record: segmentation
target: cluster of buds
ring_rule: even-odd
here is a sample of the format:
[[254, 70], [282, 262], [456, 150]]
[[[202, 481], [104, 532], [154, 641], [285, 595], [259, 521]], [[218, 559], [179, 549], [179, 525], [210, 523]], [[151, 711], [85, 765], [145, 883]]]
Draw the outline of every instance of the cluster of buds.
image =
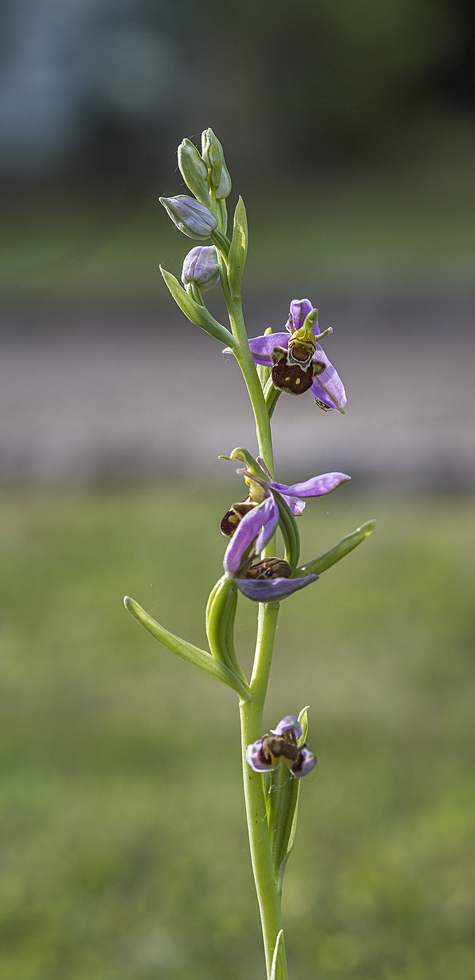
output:
[[[231, 191], [232, 185], [221, 144], [210, 128], [203, 132], [201, 154], [190, 140], [184, 139], [178, 148], [178, 162], [180, 171], [187, 186], [194, 196], [180, 195], [170, 198], [161, 197], [160, 201], [176, 226], [186, 236], [199, 241], [205, 241], [216, 233], [226, 234], [227, 221], [226, 199]], [[194, 248], [185, 259], [181, 278], [187, 290], [193, 293], [193, 285], [203, 291], [211, 289], [219, 280], [219, 270], [216, 249], [212, 246]]]
[[[179, 306], [189, 319], [220, 340], [226, 340], [231, 351], [236, 347], [236, 340], [225, 327], [215, 321], [203, 303], [202, 294], [216, 285], [221, 278], [224, 292], [238, 296], [247, 247], [247, 227], [244, 205], [240, 198], [235, 213], [232, 240], [226, 238], [227, 224], [226, 200], [233, 188], [221, 144], [211, 129], [202, 132], [201, 153], [190, 140], [184, 139], [178, 148], [178, 165], [185, 184], [194, 197], [185, 194], [159, 199], [176, 227], [186, 236], [200, 242], [211, 240], [211, 244], [195, 246], [184, 259], [181, 278], [184, 290], [172, 275], [162, 270], [167, 285]], [[329, 328], [320, 332], [318, 324], [318, 312], [308, 299], [291, 301], [285, 332], [274, 332], [269, 328], [264, 335], [249, 339], [249, 347], [255, 364], [268, 370], [275, 397], [282, 392], [296, 396], [311, 391], [318, 407], [325, 411], [335, 410], [343, 413], [346, 402], [346, 395], [342, 382], [319, 342], [333, 331]], [[265, 391], [266, 399], [271, 406], [271, 391]]]

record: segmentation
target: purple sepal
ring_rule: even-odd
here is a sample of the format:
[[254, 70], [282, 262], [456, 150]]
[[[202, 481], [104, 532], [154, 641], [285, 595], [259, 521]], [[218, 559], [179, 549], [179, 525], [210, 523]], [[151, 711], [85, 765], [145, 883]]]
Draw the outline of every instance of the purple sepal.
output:
[[238, 572], [242, 562], [243, 555], [256, 538], [255, 552], [260, 552], [272, 537], [279, 521], [279, 511], [273, 496], [270, 492], [268, 497], [260, 504], [251, 510], [240, 522], [226, 550], [223, 561], [225, 571], [234, 577]]
[[275, 736], [283, 736], [288, 732], [292, 732], [292, 736], [296, 741], [303, 736], [303, 730], [296, 716], [290, 715], [286, 715], [279, 723], [275, 730], [270, 730], [271, 734]]
[[246, 755], [246, 761], [254, 771], [259, 772], [269, 771], [276, 768], [279, 760], [272, 761], [271, 757], [268, 762], [263, 751], [263, 740], [261, 739], [247, 746]]
[[326, 365], [325, 371], [316, 377], [310, 389], [315, 398], [321, 401], [330, 408], [338, 411], [338, 406], [343, 410], [347, 402], [345, 390], [342, 382], [338, 374], [319, 344], [316, 345], [315, 359], [323, 361]]
[[274, 348], [278, 346], [283, 347], [287, 349], [290, 337], [288, 333], [272, 333], [274, 334], [264, 335], [249, 339], [249, 346], [255, 363], [267, 366], [272, 366], [271, 353]]
[[289, 319], [287, 323], [287, 329], [291, 332], [295, 331], [301, 328], [306, 318], [313, 308], [311, 302], [307, 299], [300, 300], [293, 300], [290, 305], [290, 312]]
[[277, 602], [310, 584], [318, 579], [318, 575], [310, 574], [300, 578], [285, 578], [281, 577], [267, 580], [258, 580], [246, 578], [236, 578], [235, 582], [239, 590], [248, 598], [254, 601], [266, 603], [271, 602]]
[[340, 472], [331, 472], [315, 476], [307, 481], [288, 486], [272, 482], [270, 487], [286, 497], [308, 497], [328, 494], [342, 483], [351, 479], [348, 475]]
[[301, 750], [299, 758], [295, 764], [291, 767], [291, 771], [295, 778], [301, 778], [306, 775], [314, 769], [316, 765], [316, 756], [308, 750], [306, 746], [303, 746]]

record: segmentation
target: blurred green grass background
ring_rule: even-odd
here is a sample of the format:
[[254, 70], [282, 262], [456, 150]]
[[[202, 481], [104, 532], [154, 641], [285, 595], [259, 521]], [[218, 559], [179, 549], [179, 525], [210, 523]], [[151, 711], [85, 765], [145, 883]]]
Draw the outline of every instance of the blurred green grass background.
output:
[[[204, 645], [204, 603], [220, 571], [224, 542], [216, 528], [230, 501], [230, 491], [169, 484], [138, 490], [2, 493], [1, 796], [1, 980], [258, 980], [264, 969], [241, 799], [237, 706], [233, 694], [174, 658], [128, 617], [120, 602], [124, 593], [132, 595], [170, 629]], [[367, 518], [379, 518], [372, 537], [313, 586], [283, 603], [265, 725], [310, 703], [310, 743], [319, 757], [318, 770], [302, 787], [299, 830], [283, 891], [291, 980], [472, 980], [474, 973], [474, 737], [473, 496], [400, 497], [381, 494], [360, 497], [351, 486], [308, 505], [301, 521], [304, 559], [323, 550]], [[238, 646], [247, 667], [253, 639], [255, 606], [241, 600], [238, 610]]]

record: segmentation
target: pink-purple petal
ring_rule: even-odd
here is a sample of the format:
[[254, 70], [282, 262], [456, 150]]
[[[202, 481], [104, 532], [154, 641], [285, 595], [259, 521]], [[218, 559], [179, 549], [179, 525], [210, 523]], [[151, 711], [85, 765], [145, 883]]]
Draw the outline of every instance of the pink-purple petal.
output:
[[271, 352], [277, 346], [283, 347], [287, 350], [289, 339], [289, 333], [272, 333], [274, 334], [264, 335], [249, 339], [249, 346], [255, 363], [267, 366], [271, 366]]
[[307, 481], [289, 486], [274, 483], [270, 484], [271, 488], [285, 496], [294, 497], [308, 497], [324, 495], [332, 491], [342, 483], [351, 479], [348, 475], [340, 472], [330, 472], [313, 477]]
[[269, 580], [257, 580], [245, 578], [236, 578], [235, 581], [240, 591], [248, 598], [254, 601], [266, 603], [280, 601], [288, 596], [310, 584], [318, 579], [317, 575], [311, 574], [303, 577], [291, 579], [281, 577]]

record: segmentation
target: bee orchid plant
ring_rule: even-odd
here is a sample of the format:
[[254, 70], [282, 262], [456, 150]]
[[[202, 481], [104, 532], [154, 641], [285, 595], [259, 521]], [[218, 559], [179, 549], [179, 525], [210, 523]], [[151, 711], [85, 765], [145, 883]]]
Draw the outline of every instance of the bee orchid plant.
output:
[[[284, 332], [267, 331], [260, 337], [248, 339], [242, 311], [241, 282], [248, 246], [246, 211], [241, 197], [236, 204], [232, 230], [228, 237], [227, 199], [232, 187], [220, 142], [209, 128], [202, 135], [201, 152], [186, 138], [177, 150], [180, 172], [191, 194], [160, 199], [170, 218], [184, 235], [201, 243], [192, 248], [184, 260], [181, 284], [172, 274], [161, 268], [166, 285], [179, 307], [192, 323], [209, 333], [235, 356], [242, 373], [255, 417], [258, 452], [254, 458], [246, 448], [235, 448], [227, 458], [241, 464], [236, 472], [246, 481], [247, 497], [231, 505], [221, 521], [221, 531], [230, 539], [223, 557], [224, 572], [211, 591], [206, 610], [206, 628], [209, 650], [202, 650], [159, 625], [133, 598], [125, 597], [125, 606], [144, 628], [172, 653], [230, 687], [238, 696], [241, 721], [244, 789], [251, 857], [261, 919], [268, 980], [287, 980], [287, 971], [281, 911], [281, 897], [285, 867], [294, 842], [301, 780], [313, 770], [317, 760], [307, 744], [307, 707], [297, 715], [288, 714], [267, 734], [263, 728], [263, 715], [280, 603], [298, 590], [315, 585], [320, 575], [363, 541], [373, 529], [375, 521], [365, 523], [322, 554], [300, 564], [299, 518], [309, 498], [330, 493], [351, 477], [341, 472], [329, 472], [287, 486], [274, 480], [271, 418], [281, 393], [297, 397], [310, 392], [321, 410], [344, 412], [346, 397], [343, 384], [320, 343], [332, 331], [318, 329], [318, 312], [308, 299], [292, 300]], [[234, 625], [239, 595], [257, 604], [257, 638], [251, 678], [245, 677], [234, 646]], [[205, 305], [203, 293], [220, 283], [228, 313], [229, 327], [215, 319]], [[278, 555], [277, 535], [281, 538], [283, 555]], [[308, 397], [301, 402], [303, 412], [309, 407]]]

